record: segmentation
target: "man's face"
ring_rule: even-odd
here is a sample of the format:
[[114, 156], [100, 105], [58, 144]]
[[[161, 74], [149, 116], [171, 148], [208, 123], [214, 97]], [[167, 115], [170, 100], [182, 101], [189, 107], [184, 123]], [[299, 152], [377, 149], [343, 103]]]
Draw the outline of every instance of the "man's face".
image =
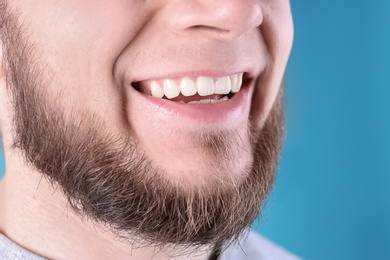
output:
[[279, 145], [281, 122], [279, 92], [282, 78], [292, 42], [292, 25], [288, 0], [212, 1], [69, 0], [59, 1], [42, 0], [30, 1], [9, 1], [8, 10], [3, 9], [2, 37], [7, 66], [7, 80], [15, 112], [15, 145], [24, 151], [27, 158], [39, 170], [61, 186], [75, 208], [102, 223], [108, 225], [120, 235], [140, 236], [154, 243], [204, 244], [227, 240], [239, 234], [253, 220], [272, 183]]

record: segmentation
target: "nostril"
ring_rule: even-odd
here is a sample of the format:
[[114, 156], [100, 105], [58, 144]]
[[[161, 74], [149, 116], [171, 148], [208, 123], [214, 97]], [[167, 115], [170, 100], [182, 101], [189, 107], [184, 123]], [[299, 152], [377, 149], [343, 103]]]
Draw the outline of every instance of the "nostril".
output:
[[166, 24], [168, 29], [182, 33], [195, 32], [203, 37], [225, 40], [229, 40], [237, 38], [249, 31], [256, 28], [262, 23], [263, 15], [260, 1], [256, 0], [239, 1], [235, 0], [221, 0], [205, 1], [171, 1], [176, 3], [165, 10]]
[[229, 38], [230, 31], [226, 29], [211, 26], [203, 25], [195, 25], [188, 28], [188, 29], [193, 31], [205, 34], [214, 35], [221, 38]]
[[229, 32], [229, 30], [221, 28], [211, 26], [203, 25], [193, 25], [195, 26], [190, 27], [190, 29], [201, 30], [205, 30], [221, 32]]

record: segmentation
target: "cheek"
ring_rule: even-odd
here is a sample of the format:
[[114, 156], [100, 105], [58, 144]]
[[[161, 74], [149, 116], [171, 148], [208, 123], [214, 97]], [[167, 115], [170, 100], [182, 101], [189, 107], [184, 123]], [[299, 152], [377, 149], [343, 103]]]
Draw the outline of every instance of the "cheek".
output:
[[24, 25], [29, 38], [39, 49], [39, 57], [44, 57], [47, 63], [55, 65], [56, 73], [61, 76], [74, 66], [79, 66], [78, 71], [93, 73], [101, 67], [111, 66], [111, 71], [117, 57], [135, 36], [145, 21], [146, 13], [142, 11], [141, 1], [132, 1], [118, 0], [109, 2], [105, 0], [81, 0], [53, 1], [49, 0], [33, 1], [24, 0], [13, 5], [14, 13], [20, 15], [19, 23]]
[[276, 0], [274, 5], [265, 7], [265, 16], [263, 25], [261, 26], [264, 37], [272, 60], [275, 65], [284, 67], [287, 62], [292, 46], [293, 36], [294, 32], [290, 6], [289, 1], [285, 0]]
[[253, 104], [251, 113], [254, 126], [261, 128], [263, 125], [269, 114], [282, 85], [282, 81], [285, 70], [292, 46], [293, 36], [293, 26], [289, 2], [285, 0], [275, 0], [273, 6], [264, 6], [264, 21], [260, 28], [264, 39], [269, 57], [268, 58], [268, 65], [266, 71], [259, 80], [254, 96]]
[[[47, 59], [50, 57], [56, 65], [64, 66], [68, 69], [72, 66], [80, 64], [79, 66], [102, 66], [113, 65], [115, 59], [126, 46], [139, 29], [140, 24], [132, 22], [128, 17], [134, 17], [126, 11], [130, 7], [119, 0], [109, 4], [105, 1], [74, 1], [71, 0], [67, 1], [46, 1], [39, 5], [33, 7], [28, 4], [22, 7], [23, 17], [21, 22], [28, 25], [28, 29], [36, 44], [41, 47], [40, 51]], [[65, 72], [67, 70], [60, 70], [61, 74]]]
[[43, 86], [51, 89], [48, 91], [51, 96], [58, 97], [64, 108], [80, 106], [106, 117], [108, 113], [113, 120], [118, 120], [118, 111], [122, 102], [120, 92], [116, 86], [112, 75], [116, 60], [139, 30], [142, 25], [144, 18], [134, 12], [141, 9], [135, 4], [141, 1], [124, 1], [120, 0], [109, 2], [105, 0], [78, 0], [56, 1], [44, 0], [40, 1], [21, 1], [12, 6], [20, 15], [19, 24], [25, 24], [24, 30], [28, 33], [29, 42], [34, 46], [35, 53], [34, 58], [43, 71], [44, 77], [52, 79], [49, 86]]

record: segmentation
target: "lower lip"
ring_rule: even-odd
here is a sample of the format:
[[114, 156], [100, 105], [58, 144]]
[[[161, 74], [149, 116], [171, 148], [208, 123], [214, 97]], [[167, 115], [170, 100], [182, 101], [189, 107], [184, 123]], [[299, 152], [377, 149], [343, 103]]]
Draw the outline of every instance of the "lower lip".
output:
[[171, 101], [166, 99], [156, 98], [139, 92], [132, 87], [130, 87], [130, 91], [135, 95], [156, 107], [159, 111], [163, 110], [164, 112], [195, 121], [211, 124], [215, 124], [238, 119], [247, 114], [249, 115], [249, 109], [250, 101], [249, 97], [250, 93], [250, 85], [249, 83], [242, 86], [241, 90], [228, 100], [222, 102], [210, 104], [188, 104]]

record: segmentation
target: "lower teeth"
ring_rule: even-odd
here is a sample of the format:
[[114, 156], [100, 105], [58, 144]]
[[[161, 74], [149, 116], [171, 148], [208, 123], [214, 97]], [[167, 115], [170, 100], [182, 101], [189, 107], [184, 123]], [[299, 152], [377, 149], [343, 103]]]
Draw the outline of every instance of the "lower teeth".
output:
[[189, 104], [211, 104], [223, 102], [228, 100], [229, 98], [226, 96], [220, 99], [205, 99], [197, 101], [193, 101], [186, 103]]

